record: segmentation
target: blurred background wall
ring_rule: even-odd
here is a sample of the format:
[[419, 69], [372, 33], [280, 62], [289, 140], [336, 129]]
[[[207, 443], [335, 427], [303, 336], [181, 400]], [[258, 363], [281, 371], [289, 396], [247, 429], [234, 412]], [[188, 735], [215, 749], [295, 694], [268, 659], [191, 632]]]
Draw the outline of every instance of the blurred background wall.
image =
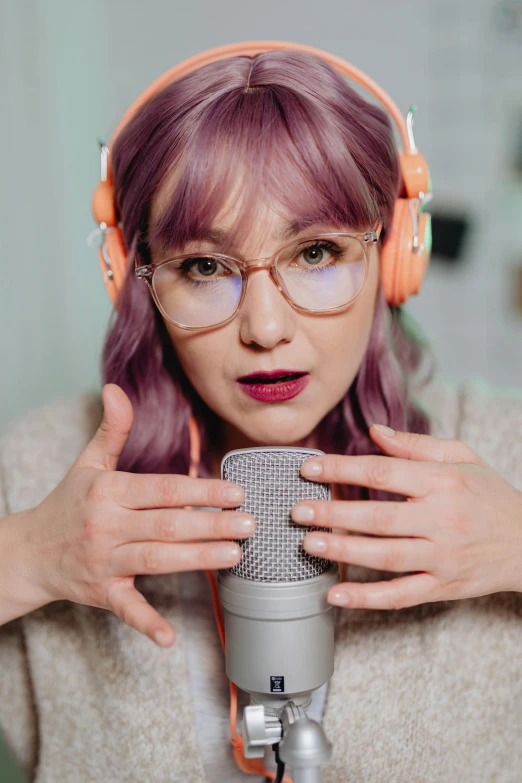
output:
[[94, 227], [90, 209], [91, 196], [99, 175], [98, 135], [108, 141], [124, 110], [151, 81], [178, 61], [204, 49], [240, 40], [275, 39], [301, 42], [329, 50], [356, 64], [380, 83], [406, 113], [411, 103], [417, 103], [416, 140], [431, 166], [435, 195], [431, 210], [441, 215], [440, 236], [452, 254], [463, 236], [457, 258], [434, 258], [421, 294], [406, 305], [432, 340], [442, 374], [456, 380], [478, 376], [493, 384], [522, 387], [522, 0], [364, 0], [296, 0], [252, 2], [245, 0], [193, 0], [189, 3], [166, 1], [92, 0], [88, 3], [59, 0], [0, 0], [2, 14], [0, 30], [2, 113], [1, 133], [2, 165], [0, 215], [3, 274], [0, 288], [1, 358], [0, 433], [28, 409], [55, 398], [99, 386], [99, 355], [111, 308], [101, 280], [95, 248], [89, 248], [85, 240]]
[[[334, 52], [362, 68], [388, 91], [404, 112], [417, 103], [416, 140], [431, 166], [435, 195], [431, 210], [437, 215], [435, 243], [438, 247], [421, 294], [406, 305], [432, 340], [442, 375], [458, 381], [478, 376], [495, 385], [522, 387], [522, 0], [320, 0], [243, 0], [137, 1], [131, 0], [0, 0], [1, 178], [0, 206], [2, 275], [0, 289], [0, 433], [27, 410], [56, 398], [99, 387], [99, 355], [110, 311], [94, 251], [85, 242], [94, 225], [89, 207], [99, 175], [98, 135], [108, 141], [124, 110], [151, 81], [178, 61], [207, 48], [241, 40], [271, 39], [301, 42]], [[0, 780], [11, 780], [0, 748]]]

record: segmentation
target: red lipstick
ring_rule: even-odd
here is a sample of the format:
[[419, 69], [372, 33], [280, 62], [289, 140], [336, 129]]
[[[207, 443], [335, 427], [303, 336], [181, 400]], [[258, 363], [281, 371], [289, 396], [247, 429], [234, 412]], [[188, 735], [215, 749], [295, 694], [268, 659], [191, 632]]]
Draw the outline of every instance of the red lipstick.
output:
[[251, 397], [263, 402], [277, 402], [291, 399], [299, 394], [306, 386], [310, 377], [308, 372], [284, 369], [271, 371], [260, 371], [238, 378], [237, 381], [243, 391]]

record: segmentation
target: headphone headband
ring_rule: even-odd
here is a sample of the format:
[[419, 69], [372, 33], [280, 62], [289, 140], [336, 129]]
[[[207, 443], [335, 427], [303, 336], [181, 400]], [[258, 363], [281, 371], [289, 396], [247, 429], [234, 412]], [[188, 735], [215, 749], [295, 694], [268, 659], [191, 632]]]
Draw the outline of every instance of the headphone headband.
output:
[[199, 53], [181, 62], [165, 72], [146, 88], [126, 111], [115, 129], [110, 144], [112, 145], [123, 128], [147, 100], [169, 84], [210, 63], [236, 56], [254, 56], [261, 53], [277, 50], [302, 52], [315, 56], [325, 61], [363, 87], [384, 105], [392, 117], [400, 133], [404, 154], [416, 154], [416, 148], [410, 145], [411, 140], [404, 117], [395, 103], [381, 87], [361, 70], [343, 59], [337, 56], [315, 47], [282, 41], [254, 41], [224, 45]]

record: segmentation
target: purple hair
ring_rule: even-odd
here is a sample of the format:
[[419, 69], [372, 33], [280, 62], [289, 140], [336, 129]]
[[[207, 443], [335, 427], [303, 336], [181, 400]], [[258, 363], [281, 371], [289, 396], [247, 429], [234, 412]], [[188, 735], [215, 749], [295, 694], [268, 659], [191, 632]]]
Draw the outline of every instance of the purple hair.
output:
[[[192, 411], [197, 418], [202, 436], [201, 476], [210, 475], [204, 456], [209, 438], [218, 444], [221, 431], [220, 420], [198, 396], [180, 366], [166, 328], [146, 286], [132, 274], [136, 252], [148, 263], [152, 242], [168, 249], [200, 236], [229, 202], [230, 195], [241, 182], [241, 213], [228, 240], [237, 247], [248, 234], [259, 201], [277, 205], [303, 228], [319, 221], [363, 231], [382, 220], [382, 242], [386, 240], [401, 182], [390, 120], [384, 110], [362, 99], [331, 66], [308, 54], [273, 51], [252, 57], [240, 56], [209, 64], [168, 86], [149, 100], [120, 133], [111, 152], [117, 208], [128, 253], [128, 273], [118, 296], [119, 311], [112, 314], [102, 356], [102, 380], [120, 385], [133, 403], [134, 425], [117, 467], [130, 472], [187, 473], [189, 462], [188, 420]], [[429, 415], [414, 402], [415, 393], [433, 377], [433, 358], [428, 344], [416, 325], [400, 307], [387, 306], [380, 286], [369, 345], [355, 379], [343, 399], [318, 423], [318, 445], [326, 452], [353, 454], [380, 453], [367, 434], [371, 422], [385, 423], [399, 430], [430, 433]], [[344, 487], [346, 498], [394, 499], [402, 496], [356, 487]], [[169, 194], [162, 211], [152, 225], [151, 204], [158, 191]], [[426, 354], [432, 358], [426, 377], [417, 377]]]

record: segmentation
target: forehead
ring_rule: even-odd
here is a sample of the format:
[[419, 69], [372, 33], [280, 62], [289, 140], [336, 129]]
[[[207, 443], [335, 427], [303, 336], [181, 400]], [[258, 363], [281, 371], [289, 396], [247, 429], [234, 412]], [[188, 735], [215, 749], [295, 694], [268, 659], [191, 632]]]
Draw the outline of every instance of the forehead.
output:
[[[260, 252], [269, 245], [285, 243], [304, 232], [308, 230], [317, 230], [321, 228], [325, 230], [332, 230], [332, 224], [292, 218], [266, 204], [260, 204], [253, 214], [248, 226], [248, 230], [242, 245], [242, 250], [247, 253]], [[230, 246], [230, 236], [233, 231], [239, 208], [218, 214], [210, 227], [195, 233], [194, 239], [210, 243], [221, 247]]]
[[[259, 245], [265, 243], [271, 239], [285, 239], [291, 235], [293, 220], [278, 209], [260, 201], [251, 212], [247, 233], [245, 237], [245, 244], [252, 248], [253, 245]], [[232, 206], [227, 206], [216, 215], [208, 232], [208, 239], [213, 240], [219, 243], [226, 244], [233, 233], [234, 228], [242, 211], [242, 202], [239, 198]]]

